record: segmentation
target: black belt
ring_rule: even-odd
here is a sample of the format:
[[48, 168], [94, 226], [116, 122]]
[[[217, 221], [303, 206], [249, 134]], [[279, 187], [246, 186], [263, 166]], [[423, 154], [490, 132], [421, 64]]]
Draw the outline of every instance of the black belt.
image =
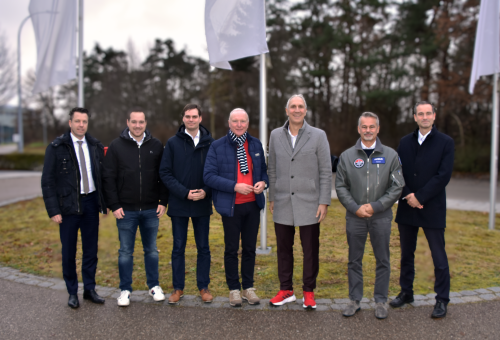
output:
[[95, 193], [97, 191], [92, 191], [94, 192], [91, 192], [87, 194], [81, 194], [82, 197], [86, 197]]

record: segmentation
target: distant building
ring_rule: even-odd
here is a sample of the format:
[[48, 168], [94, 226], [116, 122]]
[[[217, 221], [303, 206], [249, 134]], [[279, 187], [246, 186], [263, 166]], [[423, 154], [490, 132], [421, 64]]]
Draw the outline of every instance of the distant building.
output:
[[17, 131], [17, 107], [11, 106], [0, 106], [0, 144], [9, 143], [13, 143], [13, 136]]

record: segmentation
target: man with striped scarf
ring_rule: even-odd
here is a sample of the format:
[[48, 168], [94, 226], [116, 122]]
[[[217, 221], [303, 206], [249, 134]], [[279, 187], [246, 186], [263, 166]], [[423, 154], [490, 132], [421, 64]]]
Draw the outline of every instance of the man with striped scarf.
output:
[[[238, 307], [242, 305], [242, 299], [251, 304], [256, 304], [260, 302], [253, 286], [254, 280], [255, 252], [260, 219], [260, 210], [266, 206], [263, 191], [268, 184], [267, 170], [264, 151], [261, 142], [248, 133], [249, 119], [248, 114], [242, 109], [234, 109], [230, 114], [228, 123], [230, 129], [227, 135], [212, 143], [207, 156], [204, 172], [204, 183], [213, 189], [212, 194], [215, 208], [222, 217], [225, 244], [224, 263], [227, 284], [230, 291], [229, 297], [231, 306]], [[242, 247], [241, 270], [242, 281], [240, 282], [238, 271], [238, 252], [240, 241], [240, 234]], [[244, 292], [240, 293], [242, 287]]]

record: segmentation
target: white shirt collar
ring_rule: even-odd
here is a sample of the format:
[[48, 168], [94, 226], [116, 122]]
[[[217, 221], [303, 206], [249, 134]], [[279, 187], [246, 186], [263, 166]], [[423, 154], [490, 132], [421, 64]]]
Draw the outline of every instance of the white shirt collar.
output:
[[143, 136], [140, 142], [138, 142], [131, 134], [129, 129], [129, 133], [128, 131], [130, 138], [132, 138], [138, 145], [142, 145], [142, 144], [144, 140], [146, 135], [144, 131]]
[[422, 144], [425, 140], [431, 131], [431, 129], [427, 134], [423, 135], [421, 134], [420, 129], [418, 133], [418, 138], [419, 144]]
[[367, 147], [362, 143], [364, 142], [361, 142], [361, 146], [363, 150], [368, 149], [374, 149], [376, 146], [376, 140], [373, 145], [371, 147]]
[[72, 132], [70, 133], [73, 143], [78, 143], [76, 142], [81, 141], [83, 142], [82, 145], [85, 144], [86, 144], [86, 140], [85, 135], [81, 140], [79, 139], [75, 136], [74, 136]]
[[185, 130], [185, 134], [189, 135], [192, 139], [200, 138], [200, 129], [198, 129], [197, 133], [194, 137], [186, 131], [188, 130], [186, 128]]

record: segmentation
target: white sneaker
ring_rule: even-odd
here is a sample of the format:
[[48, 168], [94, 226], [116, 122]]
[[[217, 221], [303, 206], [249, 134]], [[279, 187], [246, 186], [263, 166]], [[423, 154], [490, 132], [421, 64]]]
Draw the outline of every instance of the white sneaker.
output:
[[121, 290], [121, 294], [117, 299], [118, 306], [129, 306], [130, 302], [130, 296], [131, 292], [127, 290], [123, 290], [122, 292]]
[[160, 286], [156, 286], [149, 290], [149, 295], [153, 297], [154, 301], [161, 301], [165, 300], [165, 296], [161, 287]]

